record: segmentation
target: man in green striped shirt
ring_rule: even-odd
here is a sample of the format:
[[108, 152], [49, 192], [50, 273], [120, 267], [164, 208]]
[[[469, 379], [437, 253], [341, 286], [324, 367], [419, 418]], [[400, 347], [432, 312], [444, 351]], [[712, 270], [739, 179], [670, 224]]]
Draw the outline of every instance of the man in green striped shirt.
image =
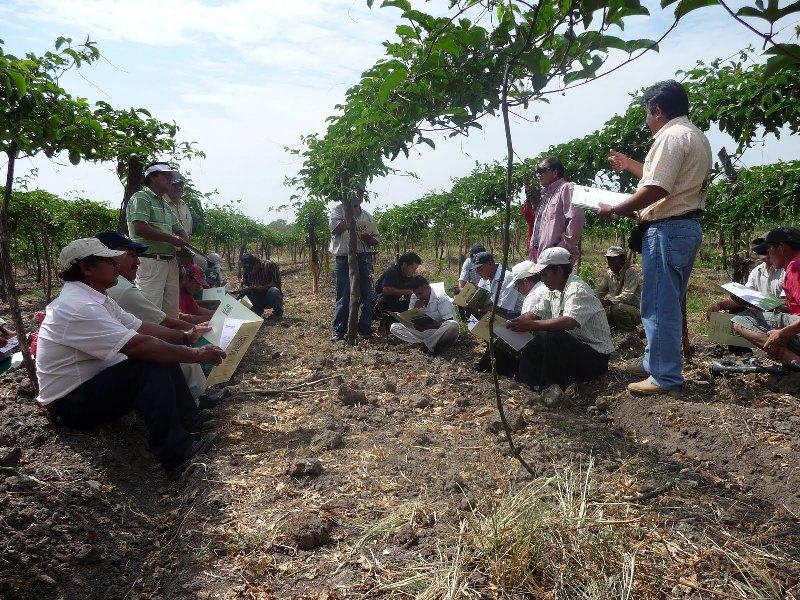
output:
[[136, 279], [136, 284], [148, 300], [161, 309], [170, 317], [177, 318], [179, 310], [179, 265], [175, 256], [176, 249], [185, 247], [189, 238], [163, 197], [169, 189], [174, 176], [177, 172], [164, 162], [150, 163], [145, 170], [144, 188], [133, 194], [129, 202], [126, 215], [130, 238], [136, 242], [148, 245], [148, 252], [140, 257], [141, 262]]

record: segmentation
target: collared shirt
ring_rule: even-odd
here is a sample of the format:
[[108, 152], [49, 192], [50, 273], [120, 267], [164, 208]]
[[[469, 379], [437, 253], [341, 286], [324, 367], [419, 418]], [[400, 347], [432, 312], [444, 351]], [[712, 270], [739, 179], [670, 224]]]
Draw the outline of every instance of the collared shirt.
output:
[[521, 310], [521, 314], [524, 314], [533, 310], [549, 290], [544, 284], [543, 282], [539, 281], [534, 286], [530, 292], [525, 296]]
[[[336, 256], [347, 256], [349, 247], [349, 232], [347, 229], [339, 235], [331, 235], [331, 239], [329, 247], [329, 252]], [[330, 216], [330, 231], [332, 232], [344, 218], [344, 208], [341, 202], [332, 209]], [[367, 246], [359, 236], [357, 243], [357, 251], [359, 254], [373, 252], [374, 246]], [[372, 216], [366, 211], [362, 209], [360, 214], [356, 220], [357, 224], [374, 222]], [[378, 233], [373, 234], [378, 239]]]
[[511, 312], [519, 314], [521, 311], [524, 299], [514, 286], [509, 285], [513, 277], [512, 271], [508, 268], [501, 283], [500, 276], [502, 269], [502, 265], [498, 263], [496, 270], [491, 280], [481, 278], [477, 287], [484, 289], [490, 292], [491, 298], [491, 302], [494, 302], [497, 286], [500, 285], [501, 289], [498, 304], [499, 307]]
[[150, 240], [136, 235], [132, 225], [133, 221], [143, 221], [153, 228], [165, 234], [176, 234], [183, 228], [173, 212], [164, 199], [156, 195], [150, 188], [146, 187], [132, 195], [127, 208], [127, 220], [129, 235], [132, 240], [149, 246], [147, 253], [154, 254], [175, 255], [176, 247], [167, 242]]
[[782, 296], [785, 273], [784, 269], [768, 267], [766, 263], [762, 262], [750, 271], [746, 284], [747, 287], [758, 291], [765, 294], [771, 294], [775, 296]]
[[[613, 273], [611, 269], [607, 269], [602, 279], [595, 289], [596, 296], [601, 299], [606, 299], [615, 304], [620, 303], [627, 304], [639, 308], [641, 301], [641, 293], [642, 279], [640, 271], [636, 266], [630, 265], [619, 276]], [[618, 294], [616, 290], [620, 290]]]
[[[435, 320], [442, 322], [455, 319], [455, 313], [453, 304], [447, 295], [438, 293], [435, 289], [431, 288], [431, 293], [427, 305], [421, 309], [426, 315]], [[417, 300], [417, 296], [412, 293], [409, 303], [409, 308], [415, 308]]]
[[167, 315], [154, 304], [147, 299], [136, 285], [121, 275], [120, 274], [117, 285], [107, 290], [107, 295], [115, 301], [125, 311], [133, 315], [144, 322], [157, 324], [161, 324]]
[[579, 242], [586, 222], [584, 213], [582, 209], [572, 204], [573, 183], [569, 183], [561, 178], [544, 188], [538, 206], [529, 245], [529, 258], [535, 261], [540, 253], [548, 248], [558, 246], [567, 249], [571, 254], [573, 261], [577, 260], [579, 253]]
[[39, 331], [36, 365], [39, 392], [38, 403], [46, 405], [64, 396], [95, 376], [102, 371], [127, 359], [119, 350], [136, 335], [142, 324], [141, 320], [123, 310], [113, 299], [80, 282], [66, 282], [59, 296], [46, 307], [46, 314]]
[[459, 277], [460, 281], [470, 282], [477, 286], [481, 279], [481, 276], [476, 272], [474, 264], [471, 257], [467, 257], [462, 265]]
[[166, 203], [180, 223], [181, 227], [187, 235], [191, 235], [193, 228], [193, 219], [188, 205], [181, 199], [179, 199], [176, 205], [169, 196], [165, 195], [163, 198]]
[[607, 318], [603, 307], [599, 300], [594, 294], [590, 286], [573, 273], [569, 275], [562, 293], [556, 290], [549, 290], [532, 312], [544, 319], [548, 319], [566, 316], [573, 318], [579, 325], [567, 332], [600, 353], [609, 354], [614, 350]]
[[638, 184], [639, 189], [648, 185], [657, 186], [669, 192], [667, 196], [640, 211], [640, 219], [650, 221], [679, 215], [704, 208], [712, 161], [710, 144], [705, 134], [689, 121], [688, 117], [682, 116], [668, 121], [654, 136], [654, 140], [643, 165], [643, 175]]

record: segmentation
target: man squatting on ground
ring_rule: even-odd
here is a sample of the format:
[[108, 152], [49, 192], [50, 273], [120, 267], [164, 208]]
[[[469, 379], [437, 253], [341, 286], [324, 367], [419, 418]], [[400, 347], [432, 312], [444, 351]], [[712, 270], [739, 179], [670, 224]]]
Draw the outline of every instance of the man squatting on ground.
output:
[[408, 252], [399, 256], [395, 264], [390, 265], [381, 275], [375, 283], [375, 290], [376, 298], [373, 310], [373, 318], [381, 320], [381, 329], [386, 329], [393, 319], [387, 312], [402, 312], [409, 309], [411, 297], [414, 293], [413, 284], [416, 273], [423, 260], [414, 252]]
[[242, 254], [243, 273], [242, 286], [238, 293], [237, 298], [247, 297], [252, 305], [251, 311], [260, 316], [267, 308], [272, 310], [271, 316], [274, 321], [283, 317], [284, 296], [282, 290], [281, 275], [278, 265], [271, 261], [263, 262], [260, 258], [248, 253]]
[[497, 306], [496, 313], [506, 318], [512, 318], [519, 316], [522, 306], [523, 298], [512, 284], [513, 272], [507, 269], [501, 281], [502, 264], [497, 263], [493, 255], [488, 252], [480, 252], [474, 257], [475, 270], [481, 277], [477, 287], [488, 291], [490, 295], [490, 304], [480, 307], [466, 309], [467, 313], [479, 319], [490, 310], [499, 287], [500, 293]]
[[784, 363], [798, 363], [800, 359], [800, 228], [782, 227], [769, 231], [763, 241], [768, 246], [769, 259], [773, 267], [786, 270], [783, 285], [785, 297], [784, 312], [768, 312], [756, 309], [747, 309], [732, 318], [734, 331], [774, 358]]
[[614, 207], [601, 203], [597, 211], [600, 218], [609, 219], [615, 215], [628, 216], [639, 210], [639, 231], [644, 230], [641, 246], [643, 279], [641, 307], [641, 316], [647, 340], [643, 363], [630, 370], [648, 378], [628, 385], [629, 392], [642, 395], [655, 394], [681, 389], [683, 385], [682, 328], [683, 319], [681, 307], [695, 258], [702, 239], [702, 230], [698, 219], [702, 214], [712, 161], [710, 145], [706, 136], [688, 120], [688, 97], [681, 83], [671, 80], [655, 84], [644, 92], [642, 101], [646, 109], [646, 124], [654, 135], [654, 140], [643, 164], [611, 149], [609, 160], [614, 170], [625, 170], [639, 178], [638, 189], [634, 194]]
[[119, 273], [116, 260], [126, 252], [108, 248], [96, 238], [84, 238], [69, 243], [59, 254], [60, 275], [65, 283], [59, 296], [48, 305], [39, 333], [36, 365], [39, 390], [38, 402], [47, 408], [54, 423], [77, 428], [90, 428], [113, 420], [133, 410], [142, 418], [147, 429], [149, 448], [167, 470], [174, 475], [179, 474], [190, 462], [193, 456], [207, 448], [215, 438], [214, 434], [192, 434], [200, 428], [201, 414], [179, 367], [180, 363], [219, 364], [226, 355], [220, 347], [209, 345], [197, 348], [190, 347], [208, 328], [193, 328], [191, 332], [146, 323], [123, 310], [105, 292], [116, 285]]
[[605, 256], [607, 260], [608, 268], [594, 291], [605, 310], [610, 327], [623, 331], [633, 331], [641, 321], [640, 309], [641, 295], [641, 273], [637, 267], [628, 263], [626, 253], [621, 246], [612, 246], [606, 251]]
[[162, 197], [171, 190], [173, 178], [178, 174], [166, 163], [153, 163], [146, 168], [144, 181], [145, 187], [132, 195], [126, 211], [129, 234], [133, 241], [148, 246], [149, 252], [142, 255], [136, 283], [147, 299], [171, 317], [179, 317], [179, 265], [176, 256], [176, 248], [185, 248], [188, 242], [188, 237], [169, 205]]
[[[503, 352], [497, 366], [508, 374], [525, 383], [535, 390], [553, 392], [557, 397], [571, 380], [591, 380], [599, 378], [608, 368], [609, 355], [614, 349], [604, 309], [590, 287], [572, 271], [572, 258], [564, 248], [554, 247], [541, 252], [537, 261], [529, 270], [531, 274], [540, 278], [545, 288], [542, 293], [532, 281], [521, 278], [521, 290], [531, 289], [525, 299], [531, 298], [520, 317], [509, 321], [506, 325], [511, 331], [531, 331], [535, 336], [522, 350], [516, 359], [508, 352]], [[530, 310], [525, 310], [535, 302]]]
[[436, 354], [441, 347], [454, 343], [458, 338], [459, 326], [455, 318], [455, 313], [453, 304], [446, 293], [434, 290], [427, 279], [421, 276], [416, 276], [411, 284], [413, 292], [410, 298], [409, 307], [420, 310], [432, 320], [426, 327], [412, 329], [399, 322], [393, 323], [390, 328], [390, 332], [401, 340], [413, 344], [421, 343], [429, 353]]
[[[347, 332], [349, 315], [350, 287], [348, 258], [349, 234], [343, 203], [339, 203], [331, 211], [329, 224], [331, 235], [329, 250], [335, 257], [336, 299], [334, 315], [332, 340], [336, 341], [343, 340]], [[378, 234], [361, 234], [357, 241], [357, 267], [359, 271], [361, 303], [358, 330], [361, 335], [372, 336], [372, 310], [374, 301], [372, 279], [372, 258], [371, 249], [379, 243]], [[372, 216], [361, 208], [365, 189], [359, 189], [353, 200], [353, 210], [357, 223], [373, 222]]]

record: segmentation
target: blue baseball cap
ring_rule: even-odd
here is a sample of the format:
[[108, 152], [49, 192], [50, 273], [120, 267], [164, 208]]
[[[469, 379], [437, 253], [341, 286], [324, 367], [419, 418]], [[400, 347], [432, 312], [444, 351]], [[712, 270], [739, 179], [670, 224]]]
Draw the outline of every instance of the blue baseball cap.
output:
[[107, 247], [111, 249], [116, 249], [121, 247], [133, 249], [137, 254], [143, 254], [150, 246], [136, 242], [126, 235], [114, 230], [106, 230], [94, 236]]

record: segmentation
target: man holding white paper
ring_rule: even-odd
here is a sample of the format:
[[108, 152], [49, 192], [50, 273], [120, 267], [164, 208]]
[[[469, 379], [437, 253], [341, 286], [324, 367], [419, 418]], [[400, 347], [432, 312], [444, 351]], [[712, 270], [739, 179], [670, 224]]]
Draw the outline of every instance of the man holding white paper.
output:
[[402, 340], [411, 344], [422, 344], [428, 353], [435, 354], [444, 346], [456, 342], [460, 328], [455, 320], [455, 313], [453, 303], [443, 291], [435, 290], [425, 277], [417, 276], [411, 282], [413, 293], [410, 299], [410, 308], [420, 310], [431, 320], [422, 329], [412, 328], [400, 322], [391, 323], [390, 333]]
[[614, 170], [630, 172], [639, 179], [638, 190], [616, 206], [600, 203], [597, 213], [601, 219], [610, 219], [615, 215], [630, 216], [638, 211], [639, 221], [628, 245], [642, 254], [642, 285], [641, 316], [647, 340], [643, 363], [628, 370], [646, 379], [628, 385], [628, 391], [640, 395], [659, 394], [681, 389], [683, 385], [682, 331], [683, 327], [682, 301], [685, 296], [695, 257], [702, 241], [702, 230], [699, 219], [702, 214], [712, 165], [711, 149], [708, 139], [688, 118], [689, 106], [686, 91], [679, 82], [672, 80], [657, 83], [646, 90], [642, 98], [646, 114], [646, 124], [654, 135], [653, 143], [643, 164], [611, 149], [609, 160]]
[[527, 331], [534, 333], [533, 340], [520, 352], [517, 379], [540, 391], [547, 389], [547, 396], [559, 396], [570, 379], [585, 380], [596, 379], [607, 371], [609, 356], [614, 349], [604, 309], [588, 284], [572, 273], [572, 260], [568, 251], [558, 246], [543, 251], [529, 272], [540, 276], [548, 291], [532, 310], [506, 323], [509, 329], [520, 332]]

